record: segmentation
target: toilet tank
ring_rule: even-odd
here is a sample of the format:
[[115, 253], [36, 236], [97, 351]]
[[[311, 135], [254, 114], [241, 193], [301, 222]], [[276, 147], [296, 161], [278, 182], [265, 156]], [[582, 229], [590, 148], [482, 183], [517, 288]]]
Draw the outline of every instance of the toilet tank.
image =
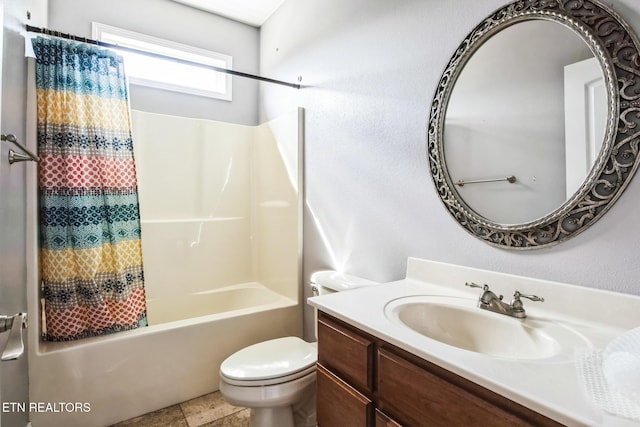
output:
[[380, 284], [377, 282], [355, 276], [330, 270], [317, 271], [311, 275], [310, 283], [312, 290], [314, 296], [322, 295], [330, 293], [350, 290], [366, 286], [370, 286]]
[[[347, 291], [367, 286], [377, 285], [380, 283], [374, 281], [330, 270], [317, 271], [311, 275], [310, 284], [312, 290], [313, 296], [319, 296], [337, 292]], [[314, 332], [315, 338], [317, 341], [317, 309], [314, 308]]]

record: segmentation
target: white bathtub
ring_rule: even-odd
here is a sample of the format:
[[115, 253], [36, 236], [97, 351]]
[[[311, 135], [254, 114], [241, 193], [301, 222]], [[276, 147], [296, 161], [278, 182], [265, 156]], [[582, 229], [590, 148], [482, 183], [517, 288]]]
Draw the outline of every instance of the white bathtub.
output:
[[101, 427], [209, 393], [218, 389], [219, 376], [218, 369], [224, 358], [241, 348], [259, 341], [282, 336], [301, 334], [301, 311], [299, 302], [278, 294], [257, 283], [249, 283], [240, 285], [163, 300], [148, 300], [149, 327], [70, 343], [44, 343], [31, 339], [29, 343], [38, 349], [30, 352], [29, 368], [31, 405], [30, 418], [34, 427]]

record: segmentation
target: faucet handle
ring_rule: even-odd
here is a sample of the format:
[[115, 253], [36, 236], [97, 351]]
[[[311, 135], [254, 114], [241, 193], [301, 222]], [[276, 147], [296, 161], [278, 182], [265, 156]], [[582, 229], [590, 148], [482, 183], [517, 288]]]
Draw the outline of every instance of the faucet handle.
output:
[[498, 300], [503, 301], [503, 295], [497, 295], [493, 292], [492, 292], [487, 284], [481, 285], [476, 284], [472, 282], [466, 282], [465, 285], [474, 288], [481, 288], [483, 291], [479, 298], [478, 304], [488, 305], [492, 303], [493, 300]]
[[514, 317], [522, 319], [526, 317], [526, 313], [522, 303], [521, 298], [526, 298], [532, 301], [544, 302], [544, 298], [534, 295], [530, 295], [522, 294], [516, 290], [513, 296], [513, 300], [511, 304], [511, 310]]
[[522, 297], [536, 302], [544, 302], [544, 298], [536, 296], [537, 295], [530, 295], [522, 294], [518, 291], [514, 291], [514, 301], [518, 300]]
[[484, 290], [485, 291], [489, 290], [489, 286], [487, 284], [481, 285], [471, 282], [465, 282], [465, 286], [468, 286], [472, 288], [479, 288]]

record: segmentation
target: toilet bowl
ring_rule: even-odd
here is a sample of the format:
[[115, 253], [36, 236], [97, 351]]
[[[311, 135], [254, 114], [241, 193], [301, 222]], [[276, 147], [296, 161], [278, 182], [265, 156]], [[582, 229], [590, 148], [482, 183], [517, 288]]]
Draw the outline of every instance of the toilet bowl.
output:
[[[258, 343], [240, 350], [225, 359], [220, 368], [220, 391], [229, 404], [251, 408], [251, 427], [316, 427], [315, 406], [315, 390], [317, 351], [317, 342], [309, 343], [297, 337], [284, 337]], [[331, 271], [320, 271], [312, 275], [310, 284], [315, 295], [348, 290], [378, 284], [372, 281]]]

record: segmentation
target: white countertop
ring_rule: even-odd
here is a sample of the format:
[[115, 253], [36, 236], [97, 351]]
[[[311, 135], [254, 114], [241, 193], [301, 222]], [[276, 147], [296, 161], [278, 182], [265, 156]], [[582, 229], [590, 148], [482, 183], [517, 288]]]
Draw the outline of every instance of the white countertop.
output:
[[407, 276], [404, 280], [310, 298], [309, 304], [368, 333], [461, 376], [559, 422], [571, 426], [640, 426], [637, 422], [608, 414], [591, 404], [581, 386], [572, 356], [536, 360], [500, 358], [460, 349], [429, 338], [387, 318], [384, 313], [386, 304], [394, 299], [417, 295], [437, 295], [478, 298], [482, 290], [465, 287], [464, 282], [487, 283], [494, 292], [504, 294], [506, 300], [516, 289], [525, 294], [535, 294], [545, 298], [544, 304], [523, 300], [529, 318], [537, 319], [551, 318], [567, 324], [586, 339], [585, 346], [601, 349], [614, 338], [640, 324], [640, 297], [586, 288], [570, 285], [410, 258], [408, 263]]

